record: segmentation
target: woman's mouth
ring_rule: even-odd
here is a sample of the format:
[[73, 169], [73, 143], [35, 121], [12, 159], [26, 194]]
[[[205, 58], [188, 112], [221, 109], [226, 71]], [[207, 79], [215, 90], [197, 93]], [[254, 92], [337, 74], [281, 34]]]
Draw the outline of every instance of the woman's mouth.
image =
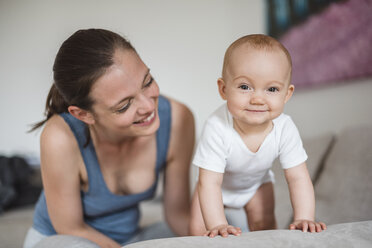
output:
[[134, 122], [133, 124], [142, 126], [146, 126], [151, 124], [155, 119], [155, 111], [156, 113], [155, 109], [149, 116], [141, 120]]

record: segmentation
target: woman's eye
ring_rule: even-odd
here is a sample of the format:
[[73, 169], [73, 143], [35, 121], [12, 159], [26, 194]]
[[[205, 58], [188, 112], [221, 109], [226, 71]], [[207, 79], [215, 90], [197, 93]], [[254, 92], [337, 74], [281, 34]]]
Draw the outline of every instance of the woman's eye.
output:
[[147, 82], [144, 86], [144, 88], [146, 88], [150, 87], [153, 82], [153, 78], [151, 77], [149, 81], [150, 82]]
[[131, 99], [129, 102], [119, 109], [118, 108], [117, 113], [122, 113], [126, 111], [130, 106], [131, 104]]
[[247, 85], [240, 85], [239, 88], [243, 90], [250, 90], [250, 87]]
[[275, 87], [271, 87], [267, 90], [270, 92], [275, 92], [279, 91], [279, 89]]

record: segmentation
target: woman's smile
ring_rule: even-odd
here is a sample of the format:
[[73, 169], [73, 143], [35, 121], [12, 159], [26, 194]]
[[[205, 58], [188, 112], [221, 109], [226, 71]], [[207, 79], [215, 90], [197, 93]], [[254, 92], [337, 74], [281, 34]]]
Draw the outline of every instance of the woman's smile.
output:
[[134, 122], [133, 123], [134, 125], [139, 126], [147, 126], [152, 124], [156, 118], [156, 112], [155, 110], [145, 118], [141, 120]]

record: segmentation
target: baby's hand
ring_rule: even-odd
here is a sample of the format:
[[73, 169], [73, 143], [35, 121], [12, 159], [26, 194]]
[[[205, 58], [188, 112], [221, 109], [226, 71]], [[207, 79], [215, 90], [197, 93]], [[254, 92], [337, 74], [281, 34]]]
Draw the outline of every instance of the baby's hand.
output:
[[309, 220], [295, 220], [289, 225], [289, 229], [292, 230], [298, 229], [304, 231], [302, 232], [307, 232], [309, 229], [310, 231], [311, 232], [320, 232], [327, 229], [326, 224], [322, 222], [316, 222]]
[[226, 237], [230, 234], [232, 234], [236, 236], [239, 236], [241, 233], [242, 232], [240, 228], [229, 225], [225, 224], [227, 225], [220, 225], [213, 228], [205, 233], [204, 236], [208, 236], [212, 238], [218, 235], [221, 235], [222, 237]]

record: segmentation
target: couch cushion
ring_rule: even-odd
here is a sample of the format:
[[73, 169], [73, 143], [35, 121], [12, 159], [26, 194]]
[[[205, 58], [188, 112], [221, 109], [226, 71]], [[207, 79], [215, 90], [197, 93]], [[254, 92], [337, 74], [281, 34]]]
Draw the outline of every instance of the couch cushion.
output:
[[364, 126], [362, 127], [350, 128], [343, 131], [339, 134], [335, 144], [328, 158], [325, 163], [324, 169], [315, 186], [316, 196], [316, 215], [318, 219], [329, 224], [366, 220], [372, 220], [372, 147], [372, 126]]
[[244, 233], [240, 236], [230, 236], [224, 239], [220, 236], [213, 238], [197, 236], [191, 237], [183, 237], [162, 239], [158, 239], [129, 244], [124, 248], [190, 248], [188, 247], [201, 248], [207, 247], [222, 248], [251, 247], [259, 248], [274, 247], [282, 248], [283, 247], [315, 247], [319, 248], [359, 247], [371, 247], [372, 241], [372, 221], [360, 222], [329, 226], [328, 229], [320, 233], [307, 233], [297, 230], [273, 230]]
[[[274, 186], [275, 196], [275, 205], [276, 203], [275, 212], [278, 224], [278, 228], [288, 228], [289, 223], [292, 219], [292, 214], [293, 212], [290, 200], [288, 187], [284, 176], [284, 172], [280, 165], [278, 160], [275, 160], [273, 167], [273, 171], [275, 175], [275, 179], [276, 181]], [[304, 138], [303, 144], [306, 151], [308, 155], [307, 166], [311, 177], [313, 181], [313, 184], [317, 176], [318, 171], [320, 170], [323, 163], [324, 158], [332, 145], [334, 138], [333, 134], [325, 134], [321, 136], [305, 139]]]
[[155, 223], [164, 221], [163, 203], [161, 198], [154, 198], [156, 199], [141, 202], [140, 205], [141, 214], [140, 225], [141, 227], [145, 227], [151, 225]]

